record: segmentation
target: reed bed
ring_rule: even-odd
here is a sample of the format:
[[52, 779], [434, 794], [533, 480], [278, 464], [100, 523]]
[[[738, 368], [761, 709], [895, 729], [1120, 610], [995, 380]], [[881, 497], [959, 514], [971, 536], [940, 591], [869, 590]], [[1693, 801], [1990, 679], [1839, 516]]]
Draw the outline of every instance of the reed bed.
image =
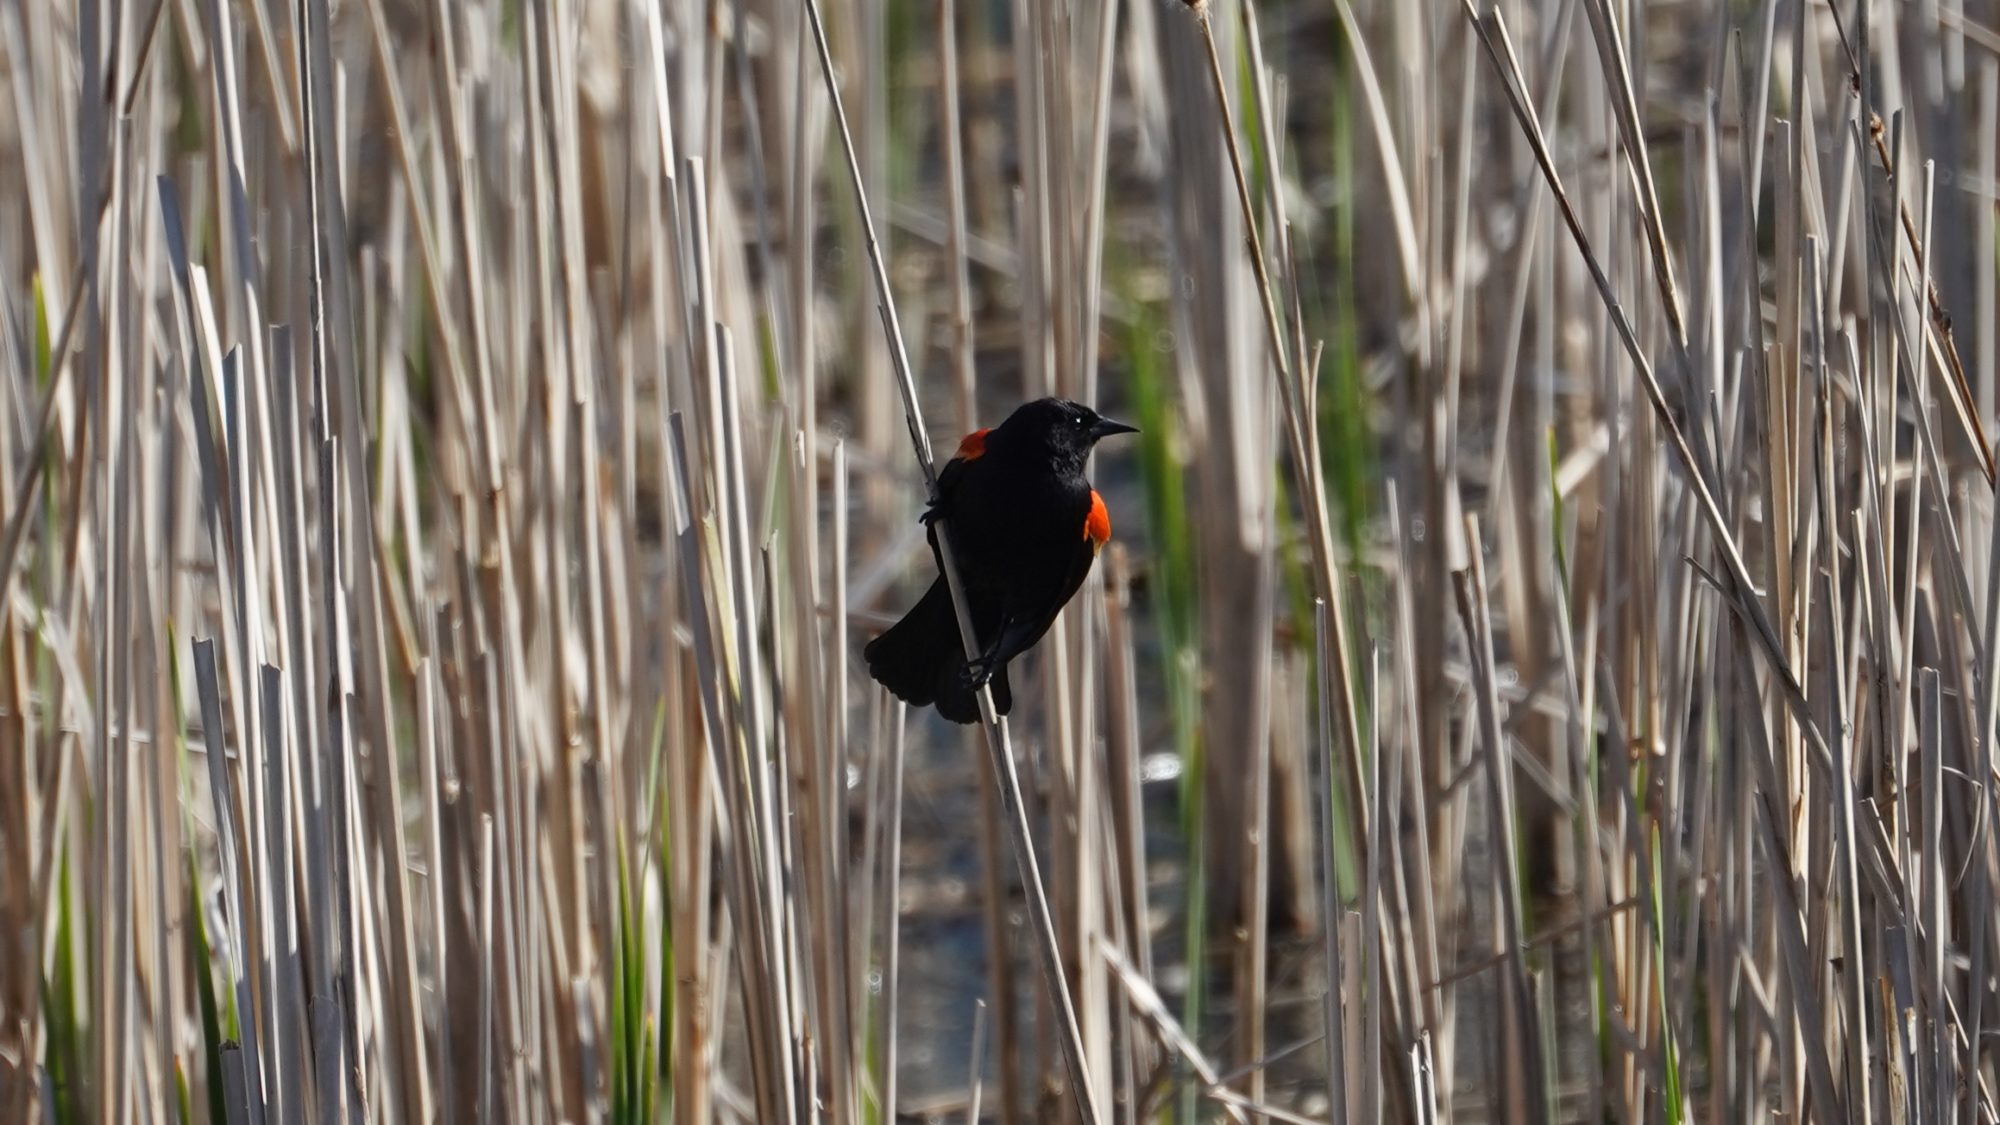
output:
[[[1994, 500], [2000, 9], [1956, 0], [1834, 2], [945, 0], [456, 3], [398, 0], [0, 0], [0, 1120], [55, 1123], [430, 1121], [1992, 1121], [2000, 1117], [1999, 797], [2000, 518]], [[1084, 400], [1144, 431], [1096, 460], [1118, 541], [1016, 679], [1016, 710], [963, 731], [890, 700], [859, 668], [858, 650], [931, 576], [917, 515], [937, 450], [1044, 393]]]

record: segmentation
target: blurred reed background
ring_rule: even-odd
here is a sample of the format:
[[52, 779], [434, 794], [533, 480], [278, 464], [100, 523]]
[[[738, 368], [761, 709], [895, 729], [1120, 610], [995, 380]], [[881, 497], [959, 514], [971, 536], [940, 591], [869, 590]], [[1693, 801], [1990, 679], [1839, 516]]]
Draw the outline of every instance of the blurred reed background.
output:
[[[838, 0], [823, 12], [834, 86], [800, 1], [0, 0], [0, 1120], [29, 1122], [642, 1121], [1994, 1121], [2000, 1092], [1995, 737], [2000, 598], [1993, 455], [2000, 7], [1989, 0], [1484, 1]], [[1017, 680], [1010, 741], [1041, 878], [1024, 882], [988, 737], [894, 705], [858, 668], [858, 647], [929, 581], [900, 350], [938, 447], [1045, 392], [1083, 399], [1145, 430], [1096, 460], [1118, 542]], [[873, 225], [897, 315], [883, 316], [867, 246]]]

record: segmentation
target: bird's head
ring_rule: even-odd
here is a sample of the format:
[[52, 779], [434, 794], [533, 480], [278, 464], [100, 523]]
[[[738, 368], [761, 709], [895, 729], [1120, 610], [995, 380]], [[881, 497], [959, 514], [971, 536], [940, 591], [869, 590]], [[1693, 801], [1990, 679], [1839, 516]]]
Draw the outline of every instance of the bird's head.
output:
[[996, 432], [1007, 444], [1030, 448], [1040, 445], [1059, 465], [1072, 466], [1079, 470], [1097, 441], [1111, 435], [1138, 432], [1136, 427], [1103, 417], [1091, 408], [1068, 400], [1050, 397], [1032, 401], [1018, 408]]

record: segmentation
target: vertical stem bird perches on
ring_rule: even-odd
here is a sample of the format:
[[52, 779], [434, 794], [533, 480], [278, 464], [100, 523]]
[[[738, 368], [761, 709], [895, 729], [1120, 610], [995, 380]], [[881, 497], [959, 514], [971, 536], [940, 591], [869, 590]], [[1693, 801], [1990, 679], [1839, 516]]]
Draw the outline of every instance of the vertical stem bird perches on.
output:
[[[1020, 786], [1004, 719], [996, 713], [989, 688], [982, 684], [977, 695], [989, 752], [994, 758], [1010, 832], [1032, 915], [1043, 979], [1062, 1023], [1057, 1037], [1061, 1045], [1079, 1117], [1088, 1125], [1100, 1120], [1088, 1082], [1079, 1027], [1062, 969], [1061, 955], [1028, 824], [1020, 802]], [[825, 82], [856, 199], [874, 286], [912, 443], [932, 502], [938, 499], [938, 483], [931, 445], [923, 419], [915, 385], [852, 136], [835, 75], [817, 0], [807, 0], [807, 8]], [[938, 555], [968, 660], [976, 660], [980, 654], [952, 547], [949, 517], [936, 522]]]

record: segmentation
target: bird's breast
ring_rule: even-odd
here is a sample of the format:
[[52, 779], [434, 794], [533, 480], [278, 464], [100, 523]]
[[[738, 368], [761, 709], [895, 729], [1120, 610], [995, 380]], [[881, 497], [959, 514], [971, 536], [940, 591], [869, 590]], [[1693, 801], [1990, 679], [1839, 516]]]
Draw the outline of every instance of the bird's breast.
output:
[[1109, 536], [1108, 514], [1100, 517], [1092, 505], [1095, 495], [1086, 479], [1045, 472], [1022, 472], [990, 455], [967, 468], [989, 471], [967, 472], [951, 502], [951, 533], [961, 569], [969, 582], [981, 585], [1018, 582], [1039, 570], [1065, 571], [1082, 535], [1090, 539], [1100, 528]]

